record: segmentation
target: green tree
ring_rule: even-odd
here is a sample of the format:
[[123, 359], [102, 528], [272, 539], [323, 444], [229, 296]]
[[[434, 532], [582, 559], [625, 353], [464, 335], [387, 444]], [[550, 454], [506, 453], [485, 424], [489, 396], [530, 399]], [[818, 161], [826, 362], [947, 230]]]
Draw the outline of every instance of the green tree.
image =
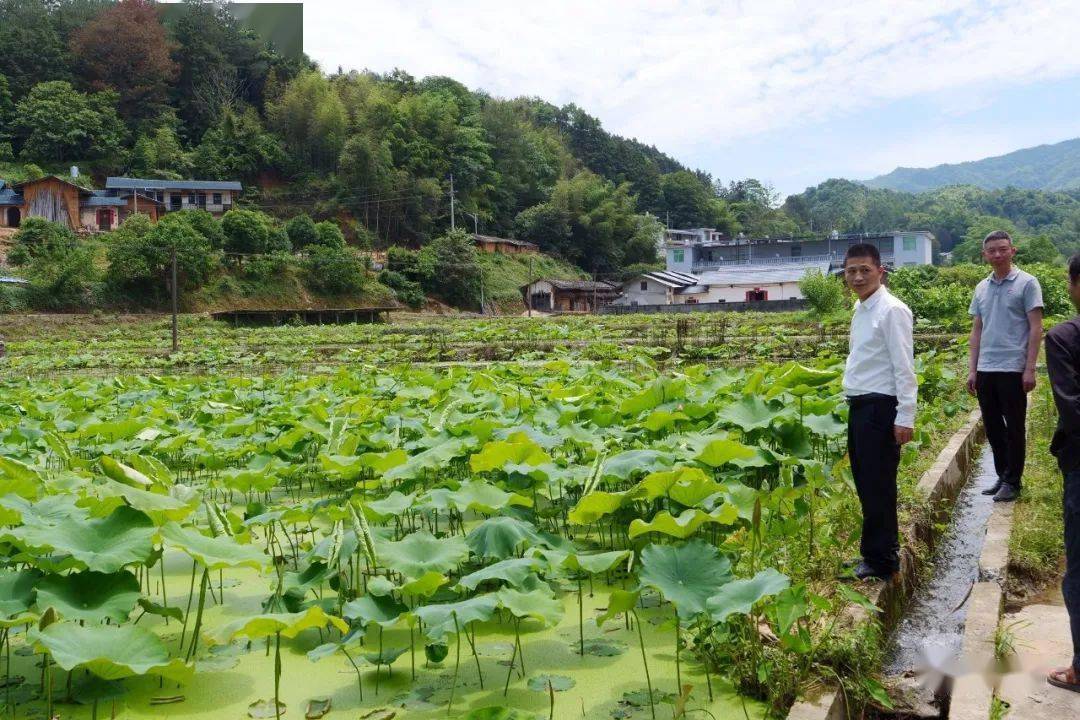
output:
[[212, 249], [219, 250], [224, 247], [226, 238], [220, 221], [215, 218], [209, 211], [194, 209], [181, 211], [171, 215], [182, 217], [192, 228], [206, 239]]
[[0, 74], [0, 142], [8, 142], [12, 139], [11, 132], [15, 116], [15, 107], [10, 90], [8, 80], [5, 75]]
[[285, 159], [285, 153], [278, 138], [264, 130], [262, 123], [254, 109], [247, 108], [241, 112], [224, 111], [215, 125], [204, 134], [200, 143], [191, 154], [190, 161], [196, 174], [208, 177], [229, 178], [255, 178], [260, 172], [283, 167]]
[[1015, 225], [1009, 219], [984, 215], [975, 218], [969, 226], [961, 243], [954, 247], [952, 251], [954, 262], [983, 263], [982, 252], [984, 238], [991, 232], [998, 230], [1004, 230], [1012, 236], [1016, 243], [1019, 239], [1019, 234]]
[[287, 233], [293, 248], [298, 249], [302, 249], [318, 241], [316, 225], [309, 215], [302, 213], [295, 216], [288, 221], [285, 226]]
[[333, 221], [326, 220], [320, 222], [315, 225], [316, 240], [318, 244], [329, 247], [344, 248], [346, 244], [344, 236], [339, 226]]
[[361, 292], [365, 283], [365, 267], [361, 259], [351, 250], [341, 247], [333, 247], [317, 244], [309, 247], [304, 263], [306, 285], [314, 292], [330, 296]]
[[70, 60], [63, 40], [49, 11], [50, 4], [36, 0], [1, 0], [0, 5], [0, 56], [3, 60], [3, 68], [8, 77], [11, 91], [16, 99], [21, 98], [37, 83], [70, 78]]
[[268, 217], [261, 213], [249, 210], [235, 209], [229, 211], [223, 216], [221, 224], [225, 237], [224, 249], [229, 253], [246, 254], [254, 254], [266, 252], [269, 244], [271, 227]]
[[13, 235], [14, 247], [7, 257], [13, 264], [20, 265], [28, 263], [40, 256], [57, 257], [67, 254], [77, 246], [77, 238], [68, 226], [55, 223], [39, 217], [27, 217], [20, 225], [20, 229]]
[[218, 255], [211, 247], [210, 243], [191, 223], [184, 213], [168, 214], [154, 225], [144, 214], [130, 215], [113, 234], [107, 255], [109, 266], [108, 280], [120, 289], [136, 292], [149, 299], [163, 300], [170, 293], [172, 254], [175, 249], [180, 289], [190, 290], [203, 284], [219, 265]]
[[1037, 263], [1054, 265], [1062, 262], [1062, 255], [1047, 235], [1039, 235], [1022, 241], [1018, 244], [1017, 253], [1014, 259], [1018, 264], [1025, 265]]
[[75, 90], [70, 83], [63, 81], [38, 83], [17, 106], [14, 127], [16, 136], [21, 142], [21, 154], [25, 159], [60, 161], [73, 158], [104, 158], [114, 161], [120, 150], [123, 137], [123, 127], [114, 109], [116, 97], [114, 92], [102, 92], [86, 95]]
[[317, 171], [325, 171], [335, 168], [345, 140], [347, 121], [347, 116], [343, 103], [327, 78], [320, 73], [314, 71], [301, 74], [290, 82], [279, 99], [267, 109], [271, 127], [281, 135], [290, 154], [299, 168]]
[[660, 178], [661, 202], [661, 213], [670, 226], [675, 228], [710, 227], [713, 220], [712, 203], [714, 197], [711, 190], [693, 173], [686, 170], [664, 175]]
[[842, 308], [846, 297], [846, 292], [842, 282], [839, 278], [823, 273], [818, 270], [811, 270], [805, 274], [798, 284], [801, 293], [814, 313], [818, 315], [827, 315]]
[[428, 264], [433, 270], [426, 278], [425, 287], [430, 293], [438, 296], [444, 301], [456, 307], [475, 309], [479, 304], [480, 268], [476, 256], [475, 243], [467, 233], [458, 229], [433, 241], [420, 250], [417, 263], [422, 267]]
[[94, 265], [92, 248], [83, 245], [73, 244], [65, 246], [53, 246], [36, 254], [27, 266], [26, 276], [30, 283], [29, 302], [35, 308], [46, 310], [71, 310], [84, 308], [91, 304], [91, 286], [99, 279]]

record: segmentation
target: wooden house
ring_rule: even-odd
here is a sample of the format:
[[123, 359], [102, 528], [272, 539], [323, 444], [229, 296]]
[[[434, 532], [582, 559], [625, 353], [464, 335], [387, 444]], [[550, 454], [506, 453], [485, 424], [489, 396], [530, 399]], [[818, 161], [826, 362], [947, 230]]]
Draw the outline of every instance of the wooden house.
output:
[[532, 243], [521, 240], [474, 234], [473, 237], [478, 249], [486, 253], [521, 254], [538, 253], [538, 246]]
[[543, 312], [593, 312], [598, 308], [610, 303], [618, 297], [621, 291], [618, 285], [604, 281], [582, 280], [539, 279], [521, 287], [522, 297], [527, 308]]

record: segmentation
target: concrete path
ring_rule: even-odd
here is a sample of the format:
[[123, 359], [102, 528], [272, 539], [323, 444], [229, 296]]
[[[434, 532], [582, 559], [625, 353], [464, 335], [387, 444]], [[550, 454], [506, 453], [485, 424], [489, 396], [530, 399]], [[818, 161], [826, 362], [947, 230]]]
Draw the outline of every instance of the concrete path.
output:
[[1066, 664], [1072, 653], [1067, 614], [1059, 590], [1049, 598], [1050, 604], [1035, 604], [1027, 606], [1017, 613], [1003, 615], [1000, 627], [1007, 627], [1014, 623], [1012, 630], [1016, 637], [1015, 647], [1019, 660], [1019, 670], [1004, 677], [997, 695], [1010, 704], [1007, 720], [1063, 720], [1080, 717], [1080, 694], [1049, 686], [1045, 679], [1048, 670]]

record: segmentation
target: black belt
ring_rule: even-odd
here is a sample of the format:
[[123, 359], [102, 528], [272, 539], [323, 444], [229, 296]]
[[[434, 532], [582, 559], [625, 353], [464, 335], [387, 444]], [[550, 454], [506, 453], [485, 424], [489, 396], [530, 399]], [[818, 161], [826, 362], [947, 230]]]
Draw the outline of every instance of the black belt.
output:
[[885, 394], [872, 392], [853, 396], [847, 396], [848, 404], [854, 407], [877, 402], [889, 402], [893, 403], [897, 402], [897, 397]]

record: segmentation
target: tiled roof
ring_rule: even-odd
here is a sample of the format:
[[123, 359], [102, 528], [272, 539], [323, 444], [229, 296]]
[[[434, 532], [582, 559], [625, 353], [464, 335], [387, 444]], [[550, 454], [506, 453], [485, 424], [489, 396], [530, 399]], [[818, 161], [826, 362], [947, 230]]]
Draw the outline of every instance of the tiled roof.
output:
[[21, 194], [17, 193], [9, 187], [0, 188], [0, 206], [21, 206], [23, 203], [23, 199]]
[[607, 293], [610, 292], [618, 292], [621, 288], [617, 285], [604, 281], [582, 280], [570, 280], [543, 278], [539, 278], [531, 283], [521, 287], [526, 288], [530, 285], [539, 282], [547, 282], [557, 289], [563, 290], [594, 291]]
[[206, 191], [223, 190], [242, 191], [242, 184], [237, 181], [213, 180], [184, 180], [180, 181], [119, 177], [108, 177], [106, 181], [106, 189], [169, 190], [183, 190]]
[[474, 234], [473, 237], [477, 242], [482, 242], [500, 244], [505, 244], [522, 247], [538, 247], [533, 243], [516, 239], [507, 238], [503, 238], [478, 234]]
[[80, 200], [80, 206], [93, 207], [121, 207], [127, 204], [126, 198], [93, 194]]

